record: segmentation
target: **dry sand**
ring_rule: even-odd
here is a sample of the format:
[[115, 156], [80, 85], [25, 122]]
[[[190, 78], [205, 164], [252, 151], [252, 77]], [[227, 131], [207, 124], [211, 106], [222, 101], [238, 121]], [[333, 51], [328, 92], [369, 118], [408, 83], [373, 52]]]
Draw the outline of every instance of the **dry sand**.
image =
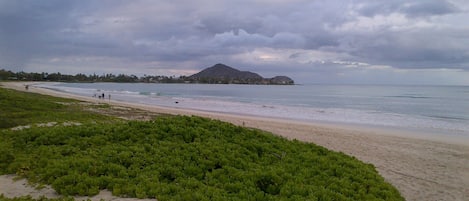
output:
[[[40, 88], [30, 87], [28, 91], [32, 92], [93, 102], [106, 102], [116, 106], [136, 108], [152, 112], [171, 114], [202, 116], [229, 122], [239, 125], [265, 130], [290, 139], [296, 139], [317, 144], [332, 150], [343, 152], [353, 156], [367, 163], [373, 164], [384, 178], [396, 187], [407, 200], [469, 200], [469, 141], [465, 138], [457, 138], [447, 139], [430, 135], [414, 134], [396, 130], [387, 130], [372, 128], [366, 128], [338, 125], [300, 122], [287, 120], [266, 118], [180, 109], [144, 105], [97, 99], [89, 97], [78, 96]], [[18, 196], [33, 193], [29, 190], [23, 189], [25, 182], [14, 182], [11, 176], [1, 176], [0, 181], [0, 192], [8, 196]], [[5, 87], [24, 91], [25, 83], [15, 82], [1, 83]], [[111, 197], [104, 192], [107, 200], [116, 198]], [[5, 188], [5, 186], [15, 186], [20, 188]], [[16, 191], [12, 193], [7, 191]]]
[[[10, 198], [28, 195], [33, 198], [38, 199], [44, 196], [50, 198], [57, 198], [61, 197], [49, 186], [47, 186], [40, 188], [35, 188], [28, 184], [26, 179], [15, 180], [15, 175], [2, 175], [0, 178], [0, 194], [4, 193], [4, 196]], [[111, 201], [157, 201], [154, 199], [146, 199], [126, 198], [116, 197], [112, 195], [112, 192], [106, 190], [102, 190], [99, 194], [91, 197], [84, 196], [80, 197], [75, 197], [75, 200], [85, 200], [98, 201], [102, 200]]]

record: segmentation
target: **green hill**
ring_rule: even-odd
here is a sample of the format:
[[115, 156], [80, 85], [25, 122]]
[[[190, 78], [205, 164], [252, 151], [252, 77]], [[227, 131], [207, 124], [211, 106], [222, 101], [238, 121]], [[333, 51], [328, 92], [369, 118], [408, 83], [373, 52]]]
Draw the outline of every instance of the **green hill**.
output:
[[291, 78], [284, 76], [277, 76], [273, 78], [264, 78], [258, 74], [248, 71], [242, 71], [223, 64], [218, 64], [207, 68], [195, 74], [188, 77], [188, 80], [194, 82], [198, 83], [221, 84], [263, 84], [286, 85], [290, 85], [295, 83]]

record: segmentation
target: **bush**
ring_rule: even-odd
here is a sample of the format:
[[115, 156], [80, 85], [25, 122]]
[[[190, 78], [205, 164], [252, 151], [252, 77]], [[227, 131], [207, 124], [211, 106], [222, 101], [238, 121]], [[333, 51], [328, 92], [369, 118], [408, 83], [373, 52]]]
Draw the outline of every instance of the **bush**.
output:
[[377, 173], [372, 165], [365, 164], [341, 153], [333, 152], [312, 144], [287, 140], [259, 130], [247, 129], [218, 121], [195, 117], [173, 116], [175, 117], [162, 117], [150, 122], [131, 121], [122, 123], [110, 124], [102, 123], [71, 127], [34, 128], [20, 131], [2, 130], [0, 134], [1, 147], [0, 152], [5, 153], [1, 159], [8, 173], [23, 172], [22, 176], [40, 183], [49, 184], [62, 195], [93, 195], [106, 188], [116, 195], [142, 198], [156, 197], [160, 200], [186, 200], [191, 194], [202, 200], [245, 200], [262, 199], [287, 200], [293, 198], [297, 200], [321, 199], [356, 200], [366, 199], [387, 200], [403, 200], [397, 190], [387, 183]]

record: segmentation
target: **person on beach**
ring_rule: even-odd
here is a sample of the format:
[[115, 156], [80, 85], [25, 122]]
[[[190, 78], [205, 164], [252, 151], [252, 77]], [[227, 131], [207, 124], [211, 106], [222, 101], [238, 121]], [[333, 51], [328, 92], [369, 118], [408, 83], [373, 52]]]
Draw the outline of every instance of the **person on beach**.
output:
[[109, 94], [108, 97], [109, 100], [111, 100], [111, 94]]
[[101, 97], [103, 98], [101, 99], [105, 99], [105, 94], [103, 92]]
[[29, 89], [29, 85], [25, 85], [25, 89], [28, 90]]

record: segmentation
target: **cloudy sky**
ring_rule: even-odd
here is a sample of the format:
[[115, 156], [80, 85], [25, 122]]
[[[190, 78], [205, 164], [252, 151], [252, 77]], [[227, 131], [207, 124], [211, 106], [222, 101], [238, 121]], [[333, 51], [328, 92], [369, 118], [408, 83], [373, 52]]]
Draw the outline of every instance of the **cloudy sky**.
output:
[[58, 72], [70, 74], [82, 73], [91, 74], [113, 73], [163, 75], [189, 75], [220, 62], [236, 68], [256, 72], [265, 77], [280, 75], [290, 76], [298, 83], [407, 84], [458, 84], [469, 85], [469, 2], [465, 0], [243, 0], [231, 1], [209, 0], [42, 0], [0, 0], [0, 69], [31, 72]]

